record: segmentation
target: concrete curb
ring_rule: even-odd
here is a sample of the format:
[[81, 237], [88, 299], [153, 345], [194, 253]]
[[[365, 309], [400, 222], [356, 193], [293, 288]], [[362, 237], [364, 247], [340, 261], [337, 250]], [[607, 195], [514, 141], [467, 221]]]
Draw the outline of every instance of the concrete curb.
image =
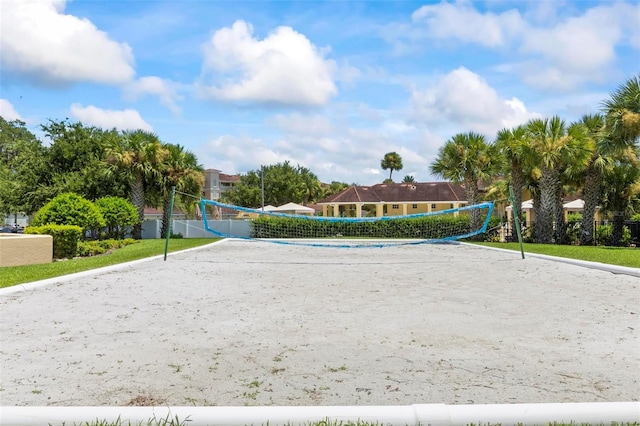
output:
[[[150, 257], [104, 267], [51, 278], [33, 282], [15, 285], [10, 287], [0, 288], [0, 296], [31, 290], [45, 286], [65, 281], [117, 270], [130, 266], [155, 260], [164, 258], [164, 254]], [[176, 254], [180, 254], [205, 248], [224, 242], [226, 240], [223, 239], [209, 244], [173, 252], [167, 254], [168, 257]]]
[[[640, 268], [633, 268], [588, 261], [566, 258], [540, 254], [525, 252], [525, 257], [532, 257], [559, 262], [594, 269], [602, 270], [616, 274], [620, 274], [632, 276], [640, 278]], [[498, 251], [507, 252], [513, 254], [519, 254], [518, 251], [468, 243], [461, 243], [465, 245]]]

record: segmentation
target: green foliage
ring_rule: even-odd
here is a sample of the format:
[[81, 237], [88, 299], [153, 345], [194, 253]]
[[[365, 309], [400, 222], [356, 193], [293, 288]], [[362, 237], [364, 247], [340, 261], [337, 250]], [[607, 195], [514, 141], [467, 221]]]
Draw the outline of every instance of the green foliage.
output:
[[399, 171], [403, 168], [403, 164], [401, 156], [396, 152], [390, 152], [386, 153], [381, 161], [381, 168], [384, 170], [390, 170], [389, 178], [390, 182], [392, 178], [392, 172], [395, 170]]
[[432, 216], [400, 219], [364, 221], [359, 220], [343, 221], [321, 220], [311, 220], [303, 218], [261, 216], [251, 221], [252, 235], [256, 238], [320, 238], [343, 237], [409, 238], [424, 239], [442, 239], [452, 236], [452, 229], [457, 235], [469, 233], [469, 215], [461, 214], [457, 217], [445, 216]]
[[613, 226], [611, 225], [596, 226], [595, 239], [598, 245], [611, 246], [617, 245], [624, 246], [628, 246], [631, 242], [631, 234], [629, 228], [625, 226], [623, 228], [622, 238], [619, 244], [614, 244], [613, 237]]
[[130, 239], [114, 239], [90, 241], [79, 241], [77, 249], [76, 256], [81, 257], [100, 255], [128, 245], [137, 243], [140, 241], [128, 238]]
[[53, 238], [53, 257], [56, 259], [71, 258], [76, 255], [78, 244], [83, 234], [83, 230], [80, 226], [70, 225], [45, 224], [41, 226], [29, 226], [24, 230], [25, 234], [42, 234], [51, 235]]
[[105, 221], [99, 209], [95, 205], [78, 194], [70, 193], [65, 193], [54, 198], [38, 211], [30, 224], [37, 226], [51, 224], [80, 226], [83, 230], [95, 230], [105, 227]]
[[119, 177], [108, 173], [104, 165], [106, 147], [112, 140], [120, 138], [117, 130], [105, 130], [91, 126], [86, 126], [79, 122], [72, 123], [65, 119], [59, 121], [49, 120], [47, 124], [41, 125], [41, 129], [52, 142], [45, 152], [47, 171], [41, 177], [42, 185], [37, 188], [38, 197], [49, 199], [63, 193], [71, 192], [79, 194], [88, 199], [93, 200], [108, 195], [124, 197], [129, 197], [129, 191], [125, 180]]
[[500, 230], [502, 225], [502, 221], [499, 217], [494, 215], [490, 217], [486, 232], [482, 235], [483, 241], [500, 242]]
[[0, 214], [24, 212], [30, 214], [37, 210], [42, 204], [34, 194], [34, 190], [40, 184], [42, 175], [47, 168], [44, 158], [45, 149], [40, 142], [26, 127], [24, 122], [17, 120], [9, 122], [0, 117]]
[[636, 222], [640, 221], [640, 213], [636, 214], [632, 216], [631, 216], [630, 220], [632, 221], [636, 221]]
[[569, 213], [567, 220], [567, 239], [570, 244], [576, 244], [579, 242], [580, 238], [582, 219], [582, 214], [576, 213]]
[[132, 203], [125, 199], [118, 197], [109, 196], [98, 199], [95, 203], [103, 217], [107, 228], [107, 238], [124, 238], [124, 234], [128, 227], [132, 227], [138, 223], [138, 215], [136, 207]]
[[262, 186], [264, 186], [264, 199], [265, 205], [272, 205], [276, 206], [291, 202], [302, 204], [317, 201], [323, 195], [322, 186], [316, 175], [306, 168], [299, 165], [295, 167], [291, 166], [289, 161], [272, 165], [264, 166], [262, 170], [258, 169], [241, 176], [240, 182], [225, 193], [225, 201], [241, 206], [250, 207], [257, 207], [262, 205]]

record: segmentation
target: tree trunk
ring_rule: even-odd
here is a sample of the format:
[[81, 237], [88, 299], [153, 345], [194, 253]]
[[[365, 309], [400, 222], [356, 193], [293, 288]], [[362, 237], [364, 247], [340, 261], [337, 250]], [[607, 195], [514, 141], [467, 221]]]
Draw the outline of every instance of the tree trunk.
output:
[[166, 238], [168, 226], [169, 226], [170, 206], [170, 197], [166, 196], [165, 195], [163, 202], [163, 215], [161, 227], [161, 238]]
[[612, 246], [621, 246], [622, 242], [624, 227], [624, 212], [622, 211], [616, 210], [612, 212], [613, 216], [612, 233]]
[[567, 244], [567, 227], [564, 215], [564, 209], [563, 205], [564, 193], [562, 186], [559, 181], [556, 190], [556, 199], [554, 213], [555, 218], [554, 237], [556, 244]]
[[511, 177], [511, 183], [513, 190], [514, 200], [514, 204], [512, 212], [512, 221], [511, 226], [512, 232], [515, 232], [515, 217], [522, 219], [522, 191], [524, 183], [524, 179], [522, 170], [517, 163], [513, 163], [511, 169], [512, 176]]
[[556, 206], [556, 184], [559, 180], [559, 174], [557, 170], [547, 168], [543, 166], [539, 184], [540, 196], [540, 206], [539, 213], [536, 219], [535, 229], [537, 242], [547, 244], [552, 243], [553, 237], [553, 223], [554, 213]]
[[595, 212], [600, 196], [600, 192], [602, 180], [602, 175], [598, 169], [591, 167], [586, 172], [584, 189], [583, 194], [584, 205], [580, 230], [580, 245], [594, 245], [594, 224]]
[[[466, 179], [464, 185], [465, 183], [465, 192], [467, 200], [469, 206], [479, 203], [478, 196], [478, 186], [477, 181], [470, 179]], [[471, 209], [470, 212], [470, 229], [472, 233], [480, 228], [480, 212], [476, 209]]]
[[142, 176], [136, 176], [135, 181], [131, 183], [132, 198], [132, 202], [136, 207], [138, 215], [138, 223], [133, 227], [132, 234], [133, 238], [138, 240], [142, 238], [142, 223], [144, 219], [144, 184]]

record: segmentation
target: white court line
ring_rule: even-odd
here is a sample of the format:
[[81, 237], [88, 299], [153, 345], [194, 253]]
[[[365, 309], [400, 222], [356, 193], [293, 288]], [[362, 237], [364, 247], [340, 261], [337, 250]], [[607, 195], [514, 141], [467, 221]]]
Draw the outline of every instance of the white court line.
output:
[[[588, 268], [601, 270], [617, 274], [621, 274], [640, 277], [640, 268], [634, 268], [588, 261], [552, 256], [548, 255], [525, 252], [525, 257], [532, 257], [559, 262], [565, 263]], [[461, 244], [493, 250], [512, 253], [520, 254], [519, 251], [481, 245], [469, 243], [461, 243]]]

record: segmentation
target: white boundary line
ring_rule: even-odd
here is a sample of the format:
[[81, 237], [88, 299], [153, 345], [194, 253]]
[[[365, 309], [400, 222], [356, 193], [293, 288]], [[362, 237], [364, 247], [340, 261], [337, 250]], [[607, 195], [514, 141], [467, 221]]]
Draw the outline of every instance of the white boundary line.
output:
[[[588, 268], [601, 270], [617, 274], [622, 274], [636, 277], [640, 277], [640, 268], [633, 268], [588, 261], [552, 256], [548, 255], [525, 252], [525, 260], [527, 256], [569, 264]], [[461, 244], [493, 250], [497, 251], [508, 252], [512, 254], [520, 254], [518, 251], [469, 243], [461, 243]]]
[[[68, 280], [90, 276], [105, 272], [113, 271], [130, 266], [155, 260], [164, 258], [164, 254], [154, 256], [98, 268], [46, 279], [22, 284], [18, 284], [8, 287], [0, 288], [0, 296], [31, 290], [48, 285], [57, 283]], [[167, 257], [177, 254], [185, 253], [190, 251], [194, 251], [224, 242], [227, 239], [223, 239], [207, 244], [173, 252], [167, 253]]]
[[[159, 259], [164, 257], [164, 254], [155, 256], [80, 272], [47, 279], [28, 283], [20, 284], [0, 289], [0, 296], [31, 290], [48, 285], [58, 283], [62, 281], [84, 277], [120, 269], [133, 265]], [[633, 268], [579, 260], [525, 252], [525, 258], [528, 256], [594, 269], [602, 270], [616, 274], [623, 274], [640, 278], [640, 268]], [[458, 244], [514, 254], [518, 254], [518, 251], [463, 242]], [[229, 238], [225, 238], [211, 243], [200, 246], [174, 252], [168, 253], [168, 257], [175, 254], [198, 250], [222, 243]]]

